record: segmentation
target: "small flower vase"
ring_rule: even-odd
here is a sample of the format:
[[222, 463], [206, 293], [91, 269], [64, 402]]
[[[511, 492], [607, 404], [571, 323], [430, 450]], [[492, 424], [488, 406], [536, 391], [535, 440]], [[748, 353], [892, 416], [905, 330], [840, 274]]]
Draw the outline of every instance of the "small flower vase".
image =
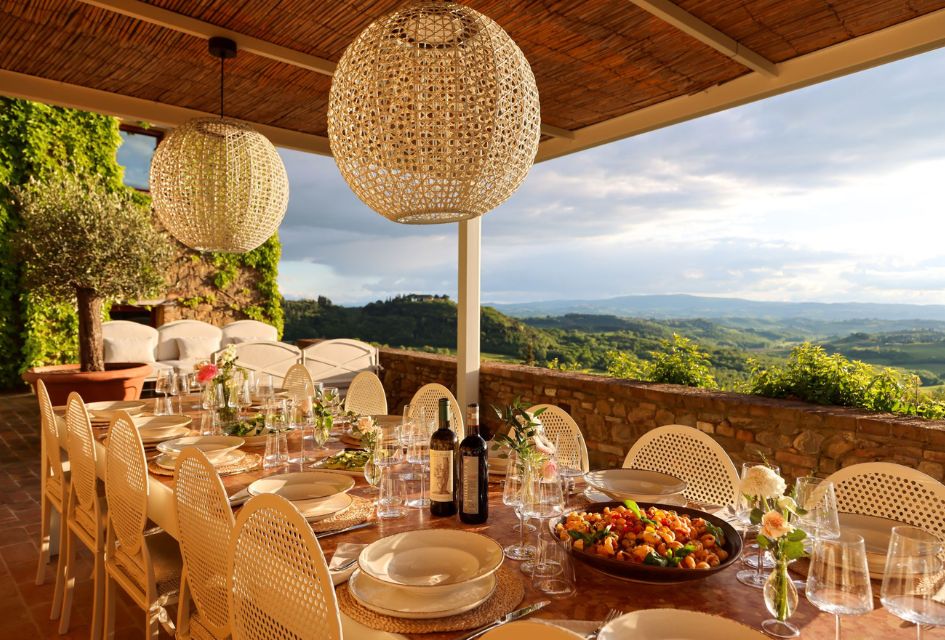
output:
[[792, 638], [800, 635], [799, 629], [788, 620], [797, 608], [799, 598], [797, 590], [788, 572], [788, 561], [784, 559], [776, 559], [775, 567], [765, 582], [763, 589], [765, 604], [768, 610], [776, 618], [767, 620], [762, 623], [763, 630], [771, 636], [779, 638]]

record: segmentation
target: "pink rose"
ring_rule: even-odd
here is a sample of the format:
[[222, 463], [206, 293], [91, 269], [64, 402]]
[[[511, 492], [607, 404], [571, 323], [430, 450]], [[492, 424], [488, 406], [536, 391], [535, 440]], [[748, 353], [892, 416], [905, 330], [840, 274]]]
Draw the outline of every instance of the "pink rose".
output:
[[557, 465], [555, 459], [550, 459], [545, 462], [542, 467], [542, 474], [544, 479], [553, 479], [557, 473]]
[[213, 363], [207, 363], [199, 368], [197, 373], [196, 378], [199, 383], [206, 383], [212, 380], [218, 373], [218, 369]]

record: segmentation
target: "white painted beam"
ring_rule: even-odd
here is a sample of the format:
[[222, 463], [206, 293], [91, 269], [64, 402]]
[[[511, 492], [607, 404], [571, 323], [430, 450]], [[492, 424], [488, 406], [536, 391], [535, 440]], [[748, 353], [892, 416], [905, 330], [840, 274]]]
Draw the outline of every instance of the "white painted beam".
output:
[[459, 223], [458, 273], [457, 360], [457, 399], [464, 410], [469, 403], [478, 403], [479, 393], [480, 345], [480, 279], [481, 257], [481, 218], [477, 218]]
[[669, 0], [630, 0], [634, 4], [703, 43], [713, 48], [741, 64], [764, 75], [772, 77], [778, 74], [777, 65], [681, 8]]
[[218, 36], [228, 38], [236, 42], [239, 49], [243, 51], [326, 75], [332, 76], [337, 65], [332, 61], [284, 47], [256, 38], [135, 0], [78, 0], [87, 4], [114, 12], [139, 20], [193, 36], [207, 39]]
[[[204, 112], [98, 90], [4, 70], [0, 70], [0, 94], [11, 97], [28, 99], [50, 104], [81, 109], [115, 116], [129, 122], [142, 121], [160, 127], [175, 127], [195, 117], [214, 117], [218, 114]], [[252, 122], [253, 127], [268, 138], [276, 146], [324, 155], [331, 155], [328, 138]]]
[[546, 140], [540, 144], [536, 162], [548, 160], [766, 98], [945, 46], [945, 8], [867, 35], [862, 36], [778, 64], [779, 74], [775, 79], [757, 74], [747, 74], [727, 83], [715, 86], [698, 93], [679, 97], [596, 124], [576, 130], [572, 140], [560, 139]]

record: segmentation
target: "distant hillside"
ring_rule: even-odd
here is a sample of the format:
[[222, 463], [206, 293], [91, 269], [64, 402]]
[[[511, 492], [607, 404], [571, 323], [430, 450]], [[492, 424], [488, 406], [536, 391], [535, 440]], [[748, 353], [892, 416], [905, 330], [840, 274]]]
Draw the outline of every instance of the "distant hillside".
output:
[[718, 298], [687, 295], [638, 295], [596, 300], [561, 300], [489, 305], [504, 313], [515, 317], [558, 316], [568, 314], [585, 314], [643, 318], [742, 318], [776, 320], [800, 318], [810, 321], [848, 321], [853, 319], [904, 320], [927, 320], [945, 322], [945, 305], [876, 304], [872, 303], [819, 303], [763, 302], [732, 298]]

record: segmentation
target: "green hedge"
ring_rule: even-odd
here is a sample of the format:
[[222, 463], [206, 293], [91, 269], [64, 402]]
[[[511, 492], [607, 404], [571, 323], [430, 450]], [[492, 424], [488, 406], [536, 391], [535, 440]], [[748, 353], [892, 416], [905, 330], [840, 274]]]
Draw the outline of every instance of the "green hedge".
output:
[[[73, 172], [81, 176], [97, 176], [112, 189], [123, 189], [123, 168], [117, 163], [116, 152], [121, 143], [118, 120], [112, 117], [21, 100], [0, 97], [0, 352], [4, 356], [0, 362], [0, 389], [21, 386], [20, 373], [29, 367], [78, 361], [77, 321], [73, 302], [58, 303], [24, 291], [20, 282], [20, 270], [11, 247], [11, 238], [19, 229], [19, 218], [11, 197], [11, 188], [33, 179], [42, 180], [58, 173]], [[248, 317], [271, 323], [282, 332], [284, 311], [276, 280], [281, 250], [278, 236], [274, 236], [259, 248], [246, 254], [210, 254], [193, 258], [206, 260], [218, 270], [214, 286], [225, 290], [241, 268], [256, 269], [260, 275], [259, 289], [267, 300], [264, 304], [239, 310]]]

